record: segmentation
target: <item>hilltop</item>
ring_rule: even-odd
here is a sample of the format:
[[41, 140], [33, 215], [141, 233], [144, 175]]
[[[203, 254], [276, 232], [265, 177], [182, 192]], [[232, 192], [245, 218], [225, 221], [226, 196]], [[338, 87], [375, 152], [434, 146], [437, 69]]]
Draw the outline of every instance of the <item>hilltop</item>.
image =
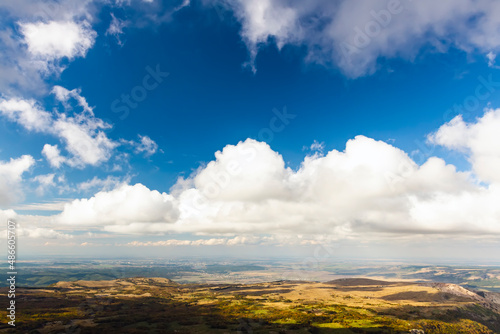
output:
[[[494, 293], [475, 292], [453, 284], [431, 283], [393, 282], [362, 278], [342, 279], [325, 282], [286, 281], [252, 284], [180, 284], [165, 278], [128, 278], [103, 281], [87, 281], [59, 282], [47, 288], [21, 288], [18, 300], [19, 318], [16, 330], [28, 333], [96, 333], [108, 332], [135, 333], [362, 333], [419, 333], [500, 333], [500, 294]], [[0, 332], [10, 332], [5, 325]]]

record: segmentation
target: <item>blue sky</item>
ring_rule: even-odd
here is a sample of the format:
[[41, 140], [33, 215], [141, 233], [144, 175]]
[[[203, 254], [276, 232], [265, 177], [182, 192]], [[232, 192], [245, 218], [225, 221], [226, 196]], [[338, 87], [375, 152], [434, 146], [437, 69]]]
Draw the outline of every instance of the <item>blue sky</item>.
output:
[[[375, 243], [388, 238], [405, 244], [404, 240], [453, 238], [477, 247], [470, 234], [480, 238], [485, 235], [497, 246], [499, 210], [489, 207], [498, 197], [500, 149], [498, 143], [500, 74], [494, 60], [500, 45], [495, 32], [500, 23], [494, 14], [500, 7], [492, 1], [461, 1], [458, 6], [447, 0], [437, 9], [429, 0], [418, 4], [406, 1], [365, 1], [357, 7], [345, 0], [335, 4], [319, 0], [307, 4], [283, 0], [235, 1], [99, 1], [34, 3], [24, 0], [17, 6], [0, 4], [0, 54], [0, 201], [2, 216], [15, 218], [22, 228], [21, 235], [51, 249], [49, 253], [82, 252], [90, 244], [96, 249], [112, 244], [115, 254], [130, 253], [133, 247], [171, 249], [186, 241], [194, 247], [230, 247], [254, 245], [297, 248], [341, 240]], [[201, 208], [189, 208], [201, 198], [205, 201]], [[235, 160], [239, 166], [233, 176], [230, 171]], [[485, 205], [479, 218], [477, 202]]]

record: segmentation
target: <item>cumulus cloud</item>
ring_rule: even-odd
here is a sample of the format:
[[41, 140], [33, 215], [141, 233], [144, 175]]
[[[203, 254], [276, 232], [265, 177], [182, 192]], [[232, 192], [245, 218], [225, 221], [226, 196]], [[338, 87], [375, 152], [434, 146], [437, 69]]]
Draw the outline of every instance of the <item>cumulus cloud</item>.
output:
[[[457, 194], [474, 188], [466, 174], [457, 172], [454, 167], [437, 158], [431, 158], [421, 166], [414, 163], [406, 153], [388, 144], [361, 136], [347, 142], [344, 152], [334, 150], [323, 156], [306, 157], [299, 170], [295, 171], [285, 168], [282, 157], [263, 143], [248, 140], [235, 146], [227, 146], [208, 166], [193, 177], [195, 187], [189, 188], [180, 194], [182, 229], [188, 229], [193, 223], [193, 229], [208, 232], [243, 232], [250, 231], [284, 233], [291, 231], [298, 233], [352, 233], [366, 230], [403, 232], [411, 230], [424, 232], [428, 231], [426, 223], [415, 219], [410, 214], [412, 205], [441, 194]], [[239, 172], [231, 176], [230, 162], [240, 166]]]
[[0, 9], [3, 13], [0, 22], [4, 23], [0, 29], [0, 90], [4, 93], [12, 96], [27, 92], [38, 94], [46, 92], [46, 85], [44, 81], [48, 75], [59, 74], [67, 66], [67, 62], [77, 57], [83, 56], [94, 41], [95, 33], [90, 28], [87, 22], [91, 22], [95, 14], [96, 2], [89, 0], [48, 1], [20, 0], [15, 2], [4, 1], [0, 3]]
[[8, 162], [0, 161], [0, 205], [4, 205], [12, 203], [19, 199], [22, 195], [20, 184], [22, 180], [22, 175], [30, 169], [35, 163], [35, 161], [31, 155], [24, 155], [16, 159], [12, 159]]
[[72, 59], [76, 57], [84, 57], [88, 49], [92, 47], [96, 34], [91, 28], [89, 23], [85, 21], [78, 23], [71, 21], [60, 22], [54, 21], [46, 23], [41, 21], [34, 23], [19, 23], [24, 39], [24, 43], [27, 45], [28, 51], [34, 59], [49, 62], [64, 58]]
[[192, 178], [195, 188], [205, 195], [212, 199], [254, 201], [261, 201], [276, 197], [286, 197], [290, 195], [290, 187], [284, 182], [292, 172], [286, 167], [281, 155], [271, 150], [267, 144], [253, 140], [248, 140], [238, 145], [228, 145], [221, 151], [215, 153], [216, 159], [209, 164]]
[[73, 157], [67, 158], [62, 156], [57, 145], [46, 144], [42, 152], [52, 166], [57, 168], [66, 163], [71, 166], [81, 168], [87, 165], [97, 166], [110, 159], [113, 149], [119, 145], [109, 138], [103, 131], [111, 126], [95, 116], [92, 109], [81, 95], [79, 90], [68, 90], [57, 85], [53, 90], [54, 95], [63, 104], [66, 109], [71, 109], [69, 99], [74, 99], [78, 106], [82, 108], [82, 112], [73, 112], [71, 116], [66, 113], [54, 112], [50, 113], [46, 111], [33, 99], [24, 100], [15, 98], [5, 99], [0, 99], [0, 114], [17, 123], [30, 131], [54, 135], [64, 143], [66, 149]]
[[175, 205], [175, 199], [170, 195], [149, 189], [141, 184], [137, 184], [133, 186], [124, 185], [113, 190], [98, 192], [93, 198], [77, 200], [65, 205], [63, 212], [56, 218], [61, 224], [70, 225], [98, 226], [109, 225], [123, 225], [132, 224], [136, 222], [155, 222], [172, 223], [176, 221], [178, 214]]
[[79, 57], [85, 57], [88, 50], [93, 46], [96, 35], [87, 21], [46, 21], [28, 22], [24, 18], [18, 22], [20, 36], [17, 36], [16, 32], [10, 28], [4, 28], [0, 32], [0, 57], [0, 73], [9, 74], [9, 77], [2, 75], [0, 85], [5, 93], [12, 93], [24, 89], [40, 91], [44, 91], [45, 86], [44, 79], [48, 76], [60, 74], [67, 67], [67, 62]]
[[[494, 203], [500, 201], [499, 182], [495, 179], [488, 185], [478, 184], [470, 172], [461, 172], [438, 157], [431, 157], [421, 165], [416, 164], [405, 152], [387, 143], [362, 136], [347, 141], [344, 151], [333, 150], [323, 155], [306, 156], [299, 169], [293, 170], [286, 166], [282, 157], [265, 143], [249, 139], [234, 145], [228, 145], [221, 151], [216, 152], [215, 159], [185, 179], [180, 179], [168, 194], [151, 190], [140, 184], [100, 192], [90, 199], [77, 200], [66, 206], [57, 220], [67, 224], [93, 226], [109, 232], [135, 234], [189, 233], [212, 235], [252, 235], [291, 236], [299, 234], [320, 236], [325, 235], [341, 238], [361, 238], [365, 235], [375, 235], [442, 234], [456, 233], [462, 235], [500, 234], [500, 211]], [[186, 241], [171, 241], [164, 244], [186, 243]], [[305, 240], [292, 240], [296, 243], [312, 242]], [[219, 243], [229, 245], [229, 239]]]
[[230, 1], [212, 0], [208, 3], [220, 2], [233, 11], [235, 16], [241, 24], [240, 34], [249, 51], [249, 65], [255, 71], [255, 59], [260, 47], [274, 41], [280, 49], [286, 44], [307, 47], [307, 61], [340, 68], [345, 75], [353, 78], [373, 73], [377, 68], [379, 60], [400, 57], [411, 60], [424, 47], [432, 47], [435, 51], [442, 52], [451, 46], [472, 53], [477, 51], [481, 54], [498, 52], [500, 48], [500, 38], [491, 32], [500, 29], [500, 4], [493, 0], [473, 1], [475, 0], [441, 1], [437, 4], [433, 1], [389, 0], [336, 1], [322, 0], [305, 1], [283, 0], [257, 0], [253, 1], [235, 0]]
[[464, 121], [461, 115], [457, 116], [449, 122], [440, 127], [438, 131], [429, 136], [429, 140], [434, 143], [445, 147], [449, 149], [465, 153], [468, 157], [473, 170], [479, 179], [485, 182], [500, 184], [500, 134], [500, 109], [488, 109], [482, 117], [478, 118], [476, 122], [472, 122], [468, 123]]

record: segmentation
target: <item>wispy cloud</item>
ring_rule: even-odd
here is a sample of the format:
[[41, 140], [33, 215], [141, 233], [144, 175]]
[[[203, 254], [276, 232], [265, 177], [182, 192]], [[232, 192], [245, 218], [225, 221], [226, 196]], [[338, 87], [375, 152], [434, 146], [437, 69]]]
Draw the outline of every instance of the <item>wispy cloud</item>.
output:
[[69, 199], [63, 199], [59, 200], [49, 201], [37, 203], [33, 203], [18, 205], [14, 205], [11, 209], [18, 211], [62, 211], [64, 208], [65, 204], [69, 203], [73, 200]]
[[128, 22], [123, 20], [118, 19], [112, 12], [111, 14], [112, 20], [105, 34], [109, 36], [113, 36], [116, 38], [118, 45], [123, 46], [122, 35], [124, 34], [123, 30], [128, 24]]
[[71, 158], [62, 157], [57, 146], [49, 145], [44, 146], [43, 152], [52, 166], [59, 167], [63, 162], [75, 167], [82, 167], [86, 165], [98, 165], [110, 158], [112, 150], [118, 145], [101, 130], [107, 129], [111, 126], [95, 116], [83, 97], [75, 91], [69, 91], [57, 86], [53, 93], [66, 105], [69, 98], [72, 97], [76, 99], [84, 111], [71, 116], [61, 113], [51, 113], [46, 111], [33, 99], [26, 100], [17, 98], [5, 99], [0, 99], [0, 113], [30, 131], [51, 134], [57, 137], [65, 144], [65, 148], [72, 154]]
[[138, 141], [128, 140], [122, 140], [121, 142], [125, 144], [127, 144], [134, 148], [134, 153], [139, 154], [143, 153], [145, 155], [144, 156], [148, 157], [156, 153], [158, 149], [158, 146], [156, 142], [152, 140], [149, 136], [144, 135], [138, 135], [139, 139]]

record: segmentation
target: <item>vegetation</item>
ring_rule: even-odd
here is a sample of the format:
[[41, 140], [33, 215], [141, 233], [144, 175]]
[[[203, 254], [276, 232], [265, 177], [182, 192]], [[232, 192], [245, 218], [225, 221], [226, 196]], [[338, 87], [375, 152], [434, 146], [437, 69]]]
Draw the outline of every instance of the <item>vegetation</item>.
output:
[[[18, 301], [18, 314], [15, 331], [4, 324], [0, 332], [47, 333], [226, 333], [408, 333], [413, 329], [421, 329], [427, 334], [456, 333], [493, 333], [499, 331], [500, 316], [497, 312], [474, 301], [450, 295], [445, 298], [438, 290], [425, 286], [407, 283], [382, 283], [378, 281], [356, 280], [321, 283], [283, 281], [263, 284], [241, 285], [236, 284], [214, 285], [192, 284], [181, 285], [167, 279], [155, 278], [135, 278], [109, 281], [94, 281], [60, 282], [49, 288], [33, 289], [20, 289]], [[0, 314], [5, 320], [6, 312], [1, 310]]]

